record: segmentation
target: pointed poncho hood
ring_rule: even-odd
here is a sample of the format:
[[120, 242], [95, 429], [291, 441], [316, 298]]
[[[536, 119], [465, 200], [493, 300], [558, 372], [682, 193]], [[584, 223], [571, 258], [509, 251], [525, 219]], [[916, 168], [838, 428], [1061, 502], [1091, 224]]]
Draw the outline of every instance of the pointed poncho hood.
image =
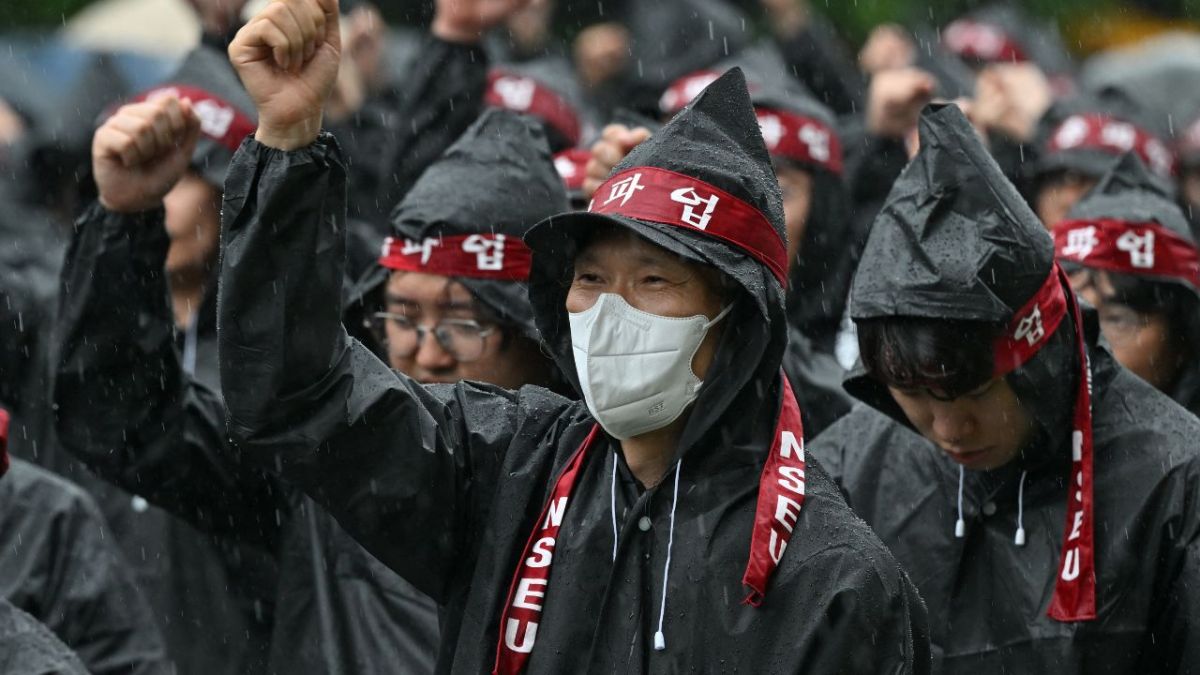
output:
[[896, 182], [872, 228], [851, 293], [851, 317], [857, 319], [898, 316], [1002, 322], [1008, 321], [1044, 283], [1053, 263], [1053, 243], [1040, 222], [988, 154], [957, 106], [928, 107], [920, 122], [921, 151]]
[[1129, 222], [1155, 222], [1195, 246], [1187, 219], [1175, 199], [1174, 191], [1170, 189], [1148, 171], [1144, 163], [1133, 153], [1125, 153], [1101, 179], [1068, 213], [1068, 219], [1116, 219]]
[[370, 272], [363, 285], [368, 292], [382, 285], [391, 269], [408, 269], [454, 277], [503, 321], [520, 326], [526, 335], [536, 340], [537, 334], [527, 295], [528, 253], [521, 241], [529, 228], [544, 218], [568, 209], [564, 184], [556, 171], [543, 130], [535, 120], [508, 111], [490, 108], [424, 173], [390, 216], [394, 236], [386, 242], [380, 266]]

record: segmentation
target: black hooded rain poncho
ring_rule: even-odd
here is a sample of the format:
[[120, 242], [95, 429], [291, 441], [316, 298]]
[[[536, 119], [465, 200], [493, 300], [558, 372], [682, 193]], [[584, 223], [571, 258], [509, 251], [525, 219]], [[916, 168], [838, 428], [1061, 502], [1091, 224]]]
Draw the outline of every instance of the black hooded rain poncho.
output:
[[[1027, 303], [1053, 287], [1053, 242], [992, 160], [957, 107], [928, 108], [920, 121], [920, 152], [897, 182], [872, 231], [851, 293], [851, 315], [855, 320], [894, 317], [988, 321], [1017, 326], [1012, 342], [1024, 344], [1023, 323], [1040, 348], [1004, 377], [1034, 421], [1033, 437], [1012, 463], [991, 471], [962, 471], [937, 446], [916, 433], [883, 384], [859, 369], [847, 381], [847, 389], [864, 403], [811, 444], [811, 453], [826, 465], [856, 511], [874, 528], [913, 578], [930, 608], [935, 673], [1187, 673], [1200, 661], [1200, 467], [1194, 445], [1200, 422], [1116, 363], [1097, 341], [1096, 319], [1090, 310], [1083, 312], [1081, 327], [1068, 311], [1056, 329], [1037, 330]], [[1063, 540], [1068, 507], [1085, 514], [1093, 539], [1095, 619], [1062, 622], [1047, 615], [1061, 583], [1086, 585], [1092, 576], [1057, 573], [1081, 539]], [[1091, 424], [1079, 424], [1082, 417], [1080, 341], [1084, 342], [1092, 381]], [[1078, 511], [1075, 500], [1084, 493], [1067, 490], [1071, 477], [1091, 487], [1092, 510]], [[1073, 428], [1080, 429], [1080, 460], [1073, 460]], [[1090, 456], [1091, 471], [1077, 469]]]
[[[155, 675], [172, 672], [161, 634], [123, 556], [110, 536], [96, 504], [78, 487], [31, 464], [7, 455], [11, 418], [6, 410], [0, 407], [0, 674], [24, 675], [37, 671], [35, 665], [56, 662], [64, 665], [77, 664], [75, 652], [95, 675]], [[40, 654], [30, 653], [38, 644], [46, 650]], [[52, 630], [57, 639], [51, 639], [46, 629]]]
[[[681, 445], [676, 498], [667, 482], [642, 492], [613, 444], [597, 427], [584, 406], [534, 386], [511, 392], [479, 383], [422, 386], [389, 368], [342, 330], [338, 309], [346, 174], [336, 142], [325, 135], [303, 150], [284, 152], [246, 141], [227, 182], [220, 310], [222, 373], [231, 433], [241, 451], [274, 468], [325, 505], [369, 550], [444, 607], [438, 672], [488, 673], [497, 661], [502, 612], [531, 533], [540, 522], [549, 492], [589, 434], [603, 446], [574, 463], [577, 479], [562, 524], [536, 642], [524, 672], [674, 672], [731, 666], [754, 672], [925, 673], [922, 607], [906, 580], [867, 529], [852, 517], [817, 465], [807, 465], [804, 507], [759, 608], [741, 604], [756, 498], [781, 402], [780, 362], [787, 337], [782, 284], [749, 251], [676, 227], [619, 217], [581, 214], [550, 218], [526, 239], [534, 252], [530, 298], [546, 346], [570, 380], [575, 372], [563, 303], [577, 234], [595, 222], [618, 223], [669, 249], [716, 266], [736, 281], [739, 297]], [[780, 198], [740, 75], [735, 71], [628, 157], [618, 171], [652, 162], [713, 180], [770, 219], [774, 232], [754, 230], [768, 241], [782, 230]], [[661, 628], [665, 650], [651, 649], [656, 627]]]

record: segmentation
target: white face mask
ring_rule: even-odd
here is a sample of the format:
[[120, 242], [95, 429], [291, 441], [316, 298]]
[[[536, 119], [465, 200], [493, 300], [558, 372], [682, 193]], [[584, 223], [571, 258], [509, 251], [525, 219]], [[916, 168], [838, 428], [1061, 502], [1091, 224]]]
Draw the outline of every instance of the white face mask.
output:
[[732, 303], [710, 322], [704, 315], [681, 318], [664, 317], [634, 309], [619, 294], [605, 293], [585, 312], [569, 313], [572, 343], [578, 378], [589, 411], [606, 432], [622, 441], [663, 427], [676, 420], [697, 397], [702, 383], [692, 369], [692, 360], [710, 328], [726, 316], [732, 308]]

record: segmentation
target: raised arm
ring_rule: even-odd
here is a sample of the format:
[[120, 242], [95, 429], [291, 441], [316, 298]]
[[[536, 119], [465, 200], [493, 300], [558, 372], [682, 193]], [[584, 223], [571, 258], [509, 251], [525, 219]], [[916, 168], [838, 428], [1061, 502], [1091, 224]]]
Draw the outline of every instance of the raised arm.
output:
[[59, 319], [55, 335], [55, 416], [59, 439], [68, 450], [105, 479], [160, 506], [203, 531], [276, 550], [280, 509], [288, 508], [278, 481], [255, 466], [243, 465], [233, 456], [225, 435], [223, 405], [219, 395], [185, 374], [175, 342], [175, 324], [169, 300], [165, 266], [169, 241], [164, 224], [163, 199], [186, 170], [201, 127], [188, 102], [169, 97], [122, 107], [99, 128], [94, 137], [93, 170], [100, 198], [78, 220], [61, 277]]
[[345, 246], [346, 174], [338, 145], [330, 135], [318, 135], [323, 100], [331, 88], [339, 56], [336, 3], [332, 0], [277, 0], [243, 28], [230, 47], [231, 58], [260, 111], [260, 129], [238, 152], [226, 181], [218, 319], [222, 385], [228, 410], [230, 434], [242, 451], [280, 472], [320, 502], [369, 550], [423, 591], [441, 599], [475, 539], [475, 526], [494, 489], [498, 467], [520, 417], [518, 394], [472, 384], [426, 388], [394, 372], [346, 334], [340, 319], [340, 288]]
[[529, 0], [438, 0], [429, 34], [424, 38], [414, 62], [396, 81], [368, 99], [358, 113], [334, 128], [350, 160], [351, 213], [375, 223], [385, 222], [388, 215], [429, 164], [436, 160], [474, 121], [483, 110], [489, 60], [481, 43], [484, 32], [506, 19]]

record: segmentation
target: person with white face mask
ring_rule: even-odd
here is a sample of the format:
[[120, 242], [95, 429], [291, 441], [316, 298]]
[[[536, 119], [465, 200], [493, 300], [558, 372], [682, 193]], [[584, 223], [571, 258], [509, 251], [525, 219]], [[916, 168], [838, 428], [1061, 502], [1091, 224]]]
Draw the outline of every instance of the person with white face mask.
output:
[[[616, 168], [587, 211], [543, 220], [524, 239], [530, 251], [529, 296], [544, 348], [585, 401], [572, 401], [535, 385], [514, 391], [480, 383], [422, 384], [392, 370], [346, 333], [337, 320], [344, 244], [345, 166], [333, 137], [319, 134], [322, 102], [336, 72], [337, 32], [333, 0], [284, 0], [247, 25], [230, 48], [231, 58], [260, 109], [260, 128], [241, 148], [226, 191], [220, 294], [220, 354], [230, 433], [241, 453], [306, 491], [378, 558], [443, 606], [439, 673], [643, 673], [707, 671], [729, 662], [754, 673], [929, 673], [924, 607], [911, 584], [870, 531], [855, 518], [819, 467], [805, 463], [799, 407], [780, 369], [787, 338], [784, 296], [787, 264], [781, 198], [740, 71], [733, 70]], [[284, 9], [307, 20], [287, 22]]]

